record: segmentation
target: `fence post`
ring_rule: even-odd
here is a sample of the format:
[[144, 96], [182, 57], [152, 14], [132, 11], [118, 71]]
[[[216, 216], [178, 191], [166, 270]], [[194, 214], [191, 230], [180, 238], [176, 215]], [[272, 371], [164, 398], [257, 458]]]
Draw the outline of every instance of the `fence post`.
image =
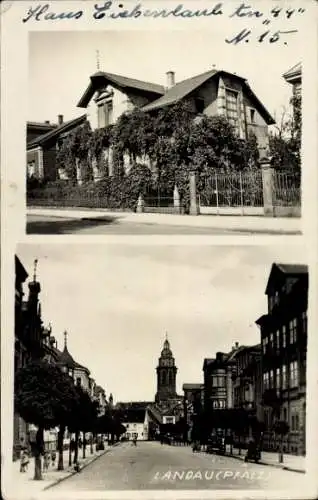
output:
[[145, 212], [144, 211], [144, 201], [143, 196], [144, 195], [140, 194], [137, 202], [136, 212], [139, 213]]
[[262, 179], [263, 195], [264, 211], [264, 215], [272, 217], [274, 216], [274, 206], [275, 202], [274, 197], [274, 170], [271, 166], [270, 162], [268, 158], [263, 158], [260, 163], [261, 163]]
[[199, 215], [200, 212], [196, 193], [196, 175], [194, 171], [190, 172], [189, 180], [190, 198], [190, 215]]
[[174, 208], [176, 211], [176, 212], [180, 213], [180, 197], [177, 185], [175, 185], [173, 195], [174, 204]]

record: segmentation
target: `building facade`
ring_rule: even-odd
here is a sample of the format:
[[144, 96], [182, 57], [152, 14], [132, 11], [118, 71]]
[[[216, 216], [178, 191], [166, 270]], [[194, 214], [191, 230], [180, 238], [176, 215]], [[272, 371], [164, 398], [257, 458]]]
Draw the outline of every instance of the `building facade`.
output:
[[289, 426], [289, 432], [284, 439], [284, 448], [286, 452], [305, 454], [306, 447], [306, 374], [307, 330], [308, 280], [308, 268], [304, 265], [290, 265], [273, 263], [265, 292], [268, 300], [268, 312], [255, 321], [260, 326], [262, 351], [262, 385], [264, 412], [264, 421], [266, 429], [264, 437], [264, 445], [268, 448], [276, 448], [277, 444], [272, 430], [275, 421], [280, 420], [286, 422]]

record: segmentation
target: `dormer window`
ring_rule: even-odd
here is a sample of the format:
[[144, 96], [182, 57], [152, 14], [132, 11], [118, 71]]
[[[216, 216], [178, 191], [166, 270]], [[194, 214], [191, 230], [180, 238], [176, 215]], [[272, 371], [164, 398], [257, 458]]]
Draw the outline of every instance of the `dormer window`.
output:
[[255, 109], [251, 108], [250, 109], [250, 121], [253, 125], [255, 122]]

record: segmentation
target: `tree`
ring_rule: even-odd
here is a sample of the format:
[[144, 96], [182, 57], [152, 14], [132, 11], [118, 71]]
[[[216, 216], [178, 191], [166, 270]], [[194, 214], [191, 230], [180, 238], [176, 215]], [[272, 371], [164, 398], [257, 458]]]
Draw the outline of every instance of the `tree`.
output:
[[277, 420], [279, 421], [276, 421], [273, 427], [275, 433], [279, 436], [280, 440], [279, 449], [279, 462], [283, 464], [283, 439], [286, 434], [288, 434], [289, 430], [289, 426], [287, 422], [281, 420]]
[[38, 480], [42, 479], [41, 460], [41, 456], [44, 451], [44, 430], [63, 425], [65, 417], [68, 412], [70, 402], [75, 394], [72, 390], [73, 382], [71, 378], [60, 369], [57, 365], [53, 365], [43, 361], [35, 361], [20, 369], [17, 373], [15, 379], [15, 407], [17, 411], [26, 422], [36, 425], [38, 428], [36, 435], [36, 439], [32, 446], [35, 459], [35, 468], [34, 479]]

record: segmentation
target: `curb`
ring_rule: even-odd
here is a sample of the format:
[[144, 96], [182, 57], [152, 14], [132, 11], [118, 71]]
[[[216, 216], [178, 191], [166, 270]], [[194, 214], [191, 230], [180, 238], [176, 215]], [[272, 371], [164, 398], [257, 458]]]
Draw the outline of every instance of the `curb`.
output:
[[[277, 464], [273, 464], [262, 461], [258, 461], [257, 464], [272, 467], [274, 467], [278, 469], [287, 470], [293, 472], [301, 473], [305, 474], [306, 472], [305, 470], [296, 468], [293, 468], [289, 466], [286, 466]], [[229, 457], [234, 458], [239, 460], [244, 461], [244, 457], [242, 456], [232, 455], [228, 455]]]
[[[67, 479], [78, 473], [77, 471], [72, 470], [64, 477], [56, 479], [56, 480], [44, 488], [43, 488], [42, 492], [43, 491], [47, 490], [53, 487]], [[80, 470], [81, 471], [91, 464], [99, 458], [103, 456], [110, 451], [110, 449], [106, 449], [104, 452], [92, 458], [93, 459], [89, 461], [82, 466]]]

